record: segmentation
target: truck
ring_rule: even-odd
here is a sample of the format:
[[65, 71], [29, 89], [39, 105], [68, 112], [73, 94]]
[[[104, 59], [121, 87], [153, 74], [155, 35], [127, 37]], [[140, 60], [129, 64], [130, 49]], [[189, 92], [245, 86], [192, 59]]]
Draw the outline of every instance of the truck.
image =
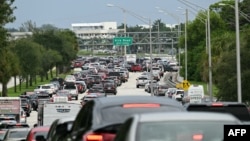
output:
[[190, 86], [187, 92], [187, 96], [189, 97], [189, 103], [201, 103], [203, 101], [204, 95], [204, 89], [202, 85], [190, 85]]
[[19, 97], [0, 97], [0, 115], [6, 117], [14, 117], [18, 124], [20, 122], [21, 116], [21, 109], [22, 111], [21, 102], [21, 98]]
[[38, 107], [37, 125], [38, 126], [42, 126], [51, 125], [56, 119], [65, 118], [69, 117], [76, 116], [79, 111], [81, 107], [81, 105], [76, 103], [71, 103], [66, 100], [66, 97], [64, 102], [62, 99], [62, 97], [60, 97], [60, 100], [53, 100], [56, 102], [48, 102], [40, 103]]

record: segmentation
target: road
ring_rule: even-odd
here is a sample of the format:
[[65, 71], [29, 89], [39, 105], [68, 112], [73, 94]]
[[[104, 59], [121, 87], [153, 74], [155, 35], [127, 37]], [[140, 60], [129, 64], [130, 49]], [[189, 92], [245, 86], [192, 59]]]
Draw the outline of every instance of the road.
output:
[[[115, 96], [122, 96], [131, 95], [129, 96], [144, 95], [151, 96], [150, 93], [148, 93], [144, 91], [144, 87], [136, 88], [136, 78], [141, 74], [140, 72], [136, 72], [134, 73], [130, 72], [128, 82], [122, 84], [122, 86], [118, 87], [118, 91], [117, 95], [108, 95], [108, 97]], [[32, 111], [30, 115], [31, 116], [27, 118], [27, 123], [32, 127], [36, 122], [37, 124], [37, 113], [36, 111]], [[86, 94], [84, 93], [82, 94], [80, 94], [78, 100], [77, 100], [71, 101], [75, 103], [80, 103], [80, 99]], [[165, 72], [165, 76], [167, 77], [170, 75], [166, 73]], [[162, 80], [164, 79], [163, 77]]]
[[[12, 77], [9, 82], [8, 81], [7, 88], [15, 87], [14, 86], [14, 77]], [[0, 92], [2, 92], [2, 83], [0, 83]], [[17, 86], [19, 83], [19, 78], [17, 76], [17, 81], [16, 79], [17, 82]]]

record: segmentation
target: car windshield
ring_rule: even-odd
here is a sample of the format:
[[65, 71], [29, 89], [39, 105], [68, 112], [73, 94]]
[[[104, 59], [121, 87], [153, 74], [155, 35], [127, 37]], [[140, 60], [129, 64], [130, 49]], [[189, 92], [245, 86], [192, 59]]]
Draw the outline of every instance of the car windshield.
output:
[[136, 137], [136, 141], [150, 141], [154, 140], [161, 141], [182, 141], [187, 140], [187, 138], [193, 139], [191, 138], [199, 137], [204, 138], [201, 140], [216, 141], [222, 141], [224, 137], [223, 131], [224, 125], [229, 124], [237, 124], [233, 122], [213, 121], [162, 121], [158, 121], [156, 122], [146, 122], [140, 123], [138, 128], [137, 129]]

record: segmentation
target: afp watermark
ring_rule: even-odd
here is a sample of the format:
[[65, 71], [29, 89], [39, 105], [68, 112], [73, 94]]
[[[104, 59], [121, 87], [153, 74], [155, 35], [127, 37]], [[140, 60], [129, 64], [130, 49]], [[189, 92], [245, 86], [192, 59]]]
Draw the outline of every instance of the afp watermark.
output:
[[250, 125], [224, 125], [224, 141], [230, 141], [234, 140], [245, 141], [249, 141], [250, 137]]

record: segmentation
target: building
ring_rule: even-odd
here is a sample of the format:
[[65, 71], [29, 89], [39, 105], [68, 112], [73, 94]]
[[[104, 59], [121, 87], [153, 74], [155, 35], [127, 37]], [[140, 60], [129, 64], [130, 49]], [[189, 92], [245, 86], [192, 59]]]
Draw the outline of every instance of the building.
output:
[[121, 29], [117, 29], [117, 23], [115, 22], [102, 22], [98, 23], [75, 23], [71, 24], [71, 28], [74, 33], [75, 33], [78, 38], [85, 39], [101, 38], [104, 39], [110, 39], [116, 36], [116, 35], [120, 30]]
[[31, 32], [9, 32], [10, 36], [9, 39], [12, 40], [16, 40], [21, 38], [25, 38], [29, 36], [32, 36], [34, 34]]

